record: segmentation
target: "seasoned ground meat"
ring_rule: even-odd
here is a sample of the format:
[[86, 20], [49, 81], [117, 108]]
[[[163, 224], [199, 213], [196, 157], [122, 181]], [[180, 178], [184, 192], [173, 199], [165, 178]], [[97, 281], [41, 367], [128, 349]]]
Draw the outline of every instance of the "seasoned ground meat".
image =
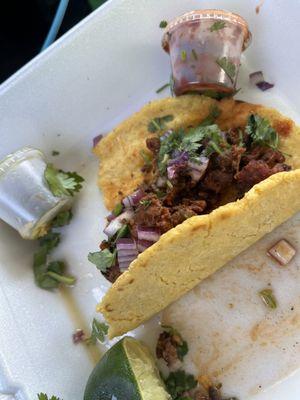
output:
[[116, 280], [122, 273], [118, 265], [115, 265], [111, 267], [106, 271], [108, 272], [103, 273], [107, 280], [112, 283], [116, 281]]
[[235, 175], [235, 178], [238, 184], [243, 190], [247, 190], [256, 184], [267, 178], [275, 173], [285, 171], [287, 171], [291, 168], [285, 164], [276, 164], [272, 169], [264, 160], [251, 160], [242, 170]]
[[143, 198], [144, 201], [150, 201], [149, 205], [147, 206], [140, 205], [136, 210], [134, 217], [134, 223], [139, 226], [155, 228], [159, 230], [161, 234], [171, 229], [173, 226], [171, 219], [171, 214], [168, 208], [163, 206], [161, 202], [154, 194], [150, 194]]
[[266, 162], [269, 166], [269, 167], [273, 168], [275, 165], [279, 163], [280, 164], [284, 163], [285, 159], [284, 155], [278, 151], [270, 148], [267, 148], [262, 157], [262, 160]]
[[222, 400], [222, 398], [220, 392], [216, 387], [212, 386], [210, 388], [209, 386], [208, 392], [209, 396], [209, 400]]
[[203, 183], [203, 187], [205, 190], [209, 190], [216, 193], [219, 193], [227, 188], [232, 183], [233, 179], [233, 173], [219, 170], [216, 169], [208, 173], [205, 177]]
[[170, 212], [172, 213], [171, 218], [174, 226], [175, 226], [187, 219], [191, 217], [202, 213], [205, 209], [207, 204], [205, 200], [201, 200], [183, 199], [181, 204], [174, 206], [170, 208]]
[[175, 364], [179, 359], [177, 350], [179, 345], [180, 347], [183, 343], [182, 339], [179, 335], [164, 331], [160, 335], [157, 343], [156, 350], [156, 355], [158, 359], [163, 358], [166, 362], [168, 366], [171, 366]]
[[152, 138], [147, 138], [146, 141], [147, 148], [154, 154], [157, 154], [160, 148], [160, 139], [157, 137], [150, 137]]

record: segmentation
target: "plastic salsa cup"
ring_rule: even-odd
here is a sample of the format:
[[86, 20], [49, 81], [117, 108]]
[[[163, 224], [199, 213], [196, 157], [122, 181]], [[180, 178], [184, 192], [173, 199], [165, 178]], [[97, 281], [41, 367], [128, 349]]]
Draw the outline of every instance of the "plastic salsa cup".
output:
[[173, 80], [174, 84], [173, 88], [175, 95], [180, 95], [188, 92], [215, 93], [216, 97], [221, 96], [232, 95], [236, 89], [236, 84], [240, 63], [241, 54], [248, 46], [252, 38], [246, 21], [238, 15], [227, 11], [213, 10], [198, 10], [187, 13], [173, 20], [167, 26], [162, 41], [163, 48], [170, 55]]
[[7, 156], [4, 160], [0, 161], [0, 218], [18, 231], [23, 238], [28, 239], [34, 239], [38, 237], [46, 231], [49, 223], [55, 216], [60, 211], [64, 208], [68, 208], [70, 204], [69, 198], [65, 197], [55, 197], [49, 189], [44, 177], [44, 173], [46, 166], [44, 155], [38, 150], [27, 147]]

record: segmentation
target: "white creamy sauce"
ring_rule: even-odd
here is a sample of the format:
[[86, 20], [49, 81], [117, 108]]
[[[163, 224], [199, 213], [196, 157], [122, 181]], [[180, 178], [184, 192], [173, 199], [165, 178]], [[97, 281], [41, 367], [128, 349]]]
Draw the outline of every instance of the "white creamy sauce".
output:
[[[204, 281], [183, 297], [166, 309], [162, 315], [162, 323], [176, 327], [189, 345], [189, 350], [182, 367], [196, 375], [208, 375], [223, 384], [223, 394], [234, 395], [243, 400], [272, 386], [300, 368], [300, 214], [298, 214], [237, 257], [218, 272]], [[267, 251], [277, 240], [285, 238], [298, 250], [295, 258], [286, 266], [281, 266], [267, 255]], [[273, 310], [266, 307], [257, 293], [264, 288], [272, 288], [278, 303], [277, 309]]]

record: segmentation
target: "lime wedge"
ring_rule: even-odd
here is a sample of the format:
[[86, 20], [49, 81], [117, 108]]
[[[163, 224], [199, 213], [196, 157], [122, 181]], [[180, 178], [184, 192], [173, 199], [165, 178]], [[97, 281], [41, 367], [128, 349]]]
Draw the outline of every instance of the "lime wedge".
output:
[[125, 337], [108, 350], [96, 366], [90, 376], [85, 389], [84, 400], [166, 400], [171, 399], [170, 395], [166, 392], [164, 385], [159, 376], [159, 373], [154, 360], [148, 348], [140, 342], [130, 337]]

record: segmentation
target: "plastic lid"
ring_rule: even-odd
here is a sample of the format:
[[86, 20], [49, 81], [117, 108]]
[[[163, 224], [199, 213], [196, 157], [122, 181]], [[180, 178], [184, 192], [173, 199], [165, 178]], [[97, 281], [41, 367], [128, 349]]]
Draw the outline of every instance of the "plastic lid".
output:
[[186, 22], [207, 19], [213, 19], [227, 21], [241, 26], [244, 32], [244, 36], [243, 51], [250, 45], [252, 35], [249, 30], [247, 21], [239, 15], [228, 11], [215, 9], [205, 9], [203, 10], [195, 10], [184, 14], [180, 16], [169, 22], [165, 30], [162, 41], [162, 46], [166, 52], [169, 52], [169, 39], [170, 33], [174, 30], [181, 24]]

